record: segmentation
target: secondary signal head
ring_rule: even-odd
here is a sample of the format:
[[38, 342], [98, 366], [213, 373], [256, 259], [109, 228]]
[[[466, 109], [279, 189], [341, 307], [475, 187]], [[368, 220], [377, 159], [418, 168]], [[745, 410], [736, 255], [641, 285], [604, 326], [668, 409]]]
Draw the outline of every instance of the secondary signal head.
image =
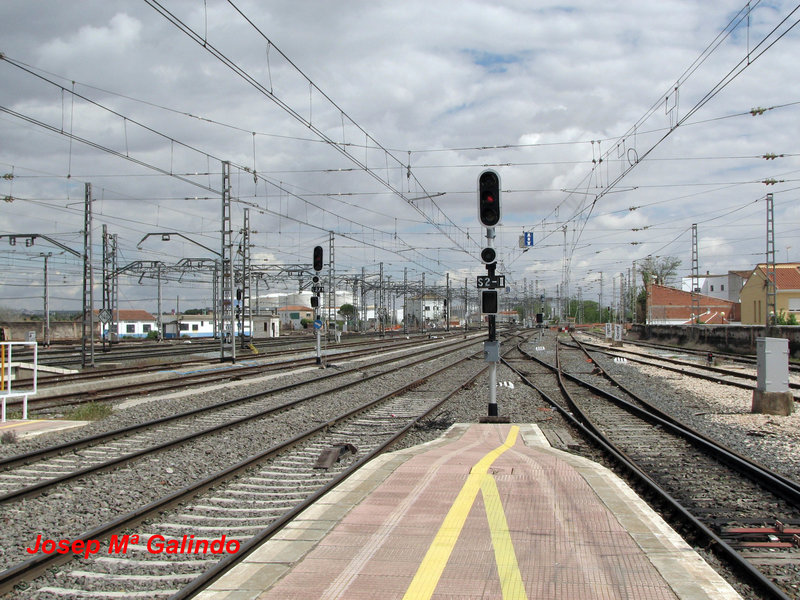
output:
[[496, 253], [495, 249], [490, 247], [485, 247], [481, 252], [480, 256], [483, 263], [488, 264], [494, 263], [496, 260]]
[[481, 313], [486, 314], [497, 314], [498, 310], [498, 290], [481, 290]]
[[494, 170], [486, 170], [481, 173], [478, 180], [478, 203], [479, 219], [482, 224], [487, 227], [494, 227], [501, 221], [500, 198], [500, 181], [499, 176]]

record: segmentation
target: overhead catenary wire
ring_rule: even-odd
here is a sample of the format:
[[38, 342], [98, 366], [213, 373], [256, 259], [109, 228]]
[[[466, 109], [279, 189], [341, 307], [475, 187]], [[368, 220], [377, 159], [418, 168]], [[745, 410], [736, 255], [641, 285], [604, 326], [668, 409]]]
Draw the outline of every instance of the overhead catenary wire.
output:
[[[468, 241], [470, 237], [444, 213], [432, 197], [414, 176], [415, 181], [436, 211], [445, 222], [441, 223], [422, 209], [418, 202], [412, 202], [402, 190], [380, 175], [372, 168], [336, 141], [332, 139], [312, 122], [310, 114], [308, 120], [294, 108], [257, 80], [241, 67], [206, 40], [179, 18], [156, 0], [143, 0], [165, 18], [249, 84], [277, 105], [293, 118], [309, 129], [378, 182], [392, 191], [415, 210], [466, 254], [470, 252], [462, 243], [454, 239], [446, 228], [452, 228], [462, 234]], [[229, 0], [229, 3], [256, 32], [303, 78], [308, 82], [309, 89], [317, 92], [345, 119], [362, 133], [365, 139], [374, 143], [384, 154], [385, 159], [397, 165], [404, 165], [401, 161], [379, 143], [359, 125], [307, 76], [279, 49], [275, 45], [236, 4]]]
[[[97, 149], [154, 171], [161, 175], [172, 177], [213, 193], [219, 193], [215, 189], [164, 168], [136, 158], [93, 141], [75, 135], [27, 115], [22, 114], [7, 107], [0, 106], [0, 110], [29, 123], [56, 134], [65, 136]], [[80, 98], [98, 108], [136, 125], [167, 140], [172, 144], [177, 144], [221, 163], [222, 159], [195, 147], [160, 132], [138, 121], [109, 108], [98, 102], [67, 88], [39, 74], [33, 72], [6, 56], [0, 56], [3, 60], [70, 94]], [[331, 212], [312, 203], [301, 196], [290, 191], [281, 184], [263, 175], [253, 173], [255, 177], [273, 186], [283, 193], [303, 202], [310, 204], [316, 209], [325, 212]], [[402, 240], [396, 234], [379, 230], [375, 228], [355, 222], [348, 218], [343, 218], [347, 221], [389, 237]], [[404, 244], [407, 250], [417, 253], [425, 259], [433, 263], [434, 259], [425, 256], [408, 244]], [[250, 172], [248, 168], [240, 165], [234, 165], [241, 171]], [[277, 216], [287, 218], [287, 214], [273, 213]], [[330, 213], [338, 219], [343, 219], [341, 215]], [[438, 270], [432, 269], [434, 273], [442, 275]], [[296, 221], [308, 225], [308, 223]]]

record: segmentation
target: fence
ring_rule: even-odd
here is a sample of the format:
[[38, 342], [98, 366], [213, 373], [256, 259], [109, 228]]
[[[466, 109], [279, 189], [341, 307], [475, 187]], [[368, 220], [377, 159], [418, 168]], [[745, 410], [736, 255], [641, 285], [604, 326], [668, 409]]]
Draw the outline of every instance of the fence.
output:
[[[23, 411], [22, 418], [27, 420], [27, 401], [29, 395], [35, 395], [37, 391], [38, 359], [38, 346], [36, 342], [0, 342], [0, 400], [2, 404], [2, 412], [0, 422], [6, 422], [6, 402], [9, 397], [23, 397]], [[16, 346], [32, 346], [33, 350], [33, 360], [28, 367], [32, 369], [32, 387], [14, 389], [12, 372], [13, 362], [13, 348]]]

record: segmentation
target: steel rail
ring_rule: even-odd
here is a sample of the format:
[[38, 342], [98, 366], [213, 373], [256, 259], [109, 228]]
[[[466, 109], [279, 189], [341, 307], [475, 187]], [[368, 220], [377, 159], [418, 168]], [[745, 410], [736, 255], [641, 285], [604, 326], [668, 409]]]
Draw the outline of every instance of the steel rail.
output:
[[[573, 335], [573, 339], [576, 343], [597, 348], [595, 351], [615, 356], [622, 354], [629, 354], [674, 364], [704, 370], [723, 375], [756, 381], [757, 376], [749, 373], [740, 373], [711, 365], [702, 365], [676, 359], [622, 349], [608, 348], [595, 344], [580, 342]], [[666, 365], [654, 365], [666, 370], [722, 384], [751, 390], [755, 389], [753, 385], [740, 382], [725, 380], [715, 376], [686, 370]], [[643, 364], [653, 364], [647, 360], [624, 357], [631, 361]], [[788, 386], [792, 389], [800, 389], [800, 384], [790, 382]], [[794, 396], [795, 401], [800, 401], [800, 397]]]
[[710, 543], [713, 551], [733, 565], [743, 571], [754, 586], [769, 594], [770, 598], [781, 600], [792, 600], [759, 570], [687, 509], [635, 464], [633, 460], [591, 424], [589, 420], [574, 402], [563, 381], [559, 364], [555, 367], [522, 350], [521, 345], [517, 347], [523, 355], [557, 373], [560, 388], [578, 417], [551, 398], [516, 369], [504, 361], [507, 366], [517, 373], [524, 383], [534, 389], [563, 416], [614, 459], [643, 486], [666, 504], [698, 533]]
[[[351, 418], [411, 389], [417, 387], [429, 379], [472, 358], [466, 357], [400, 387], [380, 397], [363, 404], [333, 419], [298, 434], [290, 439], [249, 457], [225, 469], [130, 512], [73, 538], [85, 542], [91, 539], [100, 539], [121, 531], [225, 481], [253, 466], [275, 456], [347, 419]], [[0, 573], [0, 593], [5, 593], [25, 581], [34, 578], [49, 568], [65, 563], [73, 559], [72, 554], [39, 554]], [[254, 544], [245, 543], [237, 556], [246, 548], [248, 553], [255, 548]], [[480, 373], [468, 382], [460, 385], [458, 389], [472, 382]], [[386, 443], [380, 447], [382, 452], [386, 450]], [[432, 410], [442, 404], [438, 403]], [[349, 469], [349, 474], [355, 471]]]
[[366, 464], [402, 440], [413, 427], [448, 401], [456, 394], [470, 385], [488, 370], [488, 364], [466, 381], [461, 383], [448, 393], [438, 402], [405, 426], [383, 444], [349, 467], [322, 489], [311, 496], [301, 504], [279, 518], [243, 545], [237, 554], [227, 556], [178, 592], [172, 595], [168, 600], [187, 600], [193, 597], [219, 578], [281, 530], [295, 518], [326, 494], [344, 481]]
[[[796, 504], [800, 503], [800, 483], [773, 471], [766, 466], [752, 459], [741, 454], [735, 450], [684, 424], [667, 413], [661, 410], [628, 388], [605, 370], [595, 359], [591, 357], [580, 341], [575, 340], [576, 344], [600, 371], [605, 378], [624, 392], [646, 407], [645, 413], [649, 412], [657, 417], [674, 425], [680, 433], [686, 432], [700, 447], [714, 451], [716, 456], [746, 475], [758, 477], [758, 473], [770, 475], [759, 482], [765, 485], [772, 485], [776, 480], [779, 484], [781, 490], [790, 489], [795, 491], [792, 497], [781, 496], [787, 500]], [[572, 375], [565, 373], [567, 377], [585, 386], [591, 386], [592, 391], [602, 394], [613, 401], [638, 409], [639, 408], [604, 391]], [[738, 468], [742, 465], [748, 465], [742, 469]], [[716, 449], [722, 451], [717, 454]]]
[[[701, 356], [707, 354], [709, 350], [704, 350], [689, 348], [682, 346], [673, 346], [665, 344], [659, 344], [638, 339], [626, 339], [625, 343], [646, 348], [651, 348], [684, 353]], [[718, 351], [713, 351], [713, 355], [738, 363], [750, 366], [756, 365], [757, 357], [753, 354], [740, 354]], [[790, 371], [795, 371], [800, 370], [800, 365], [790, 362], [789, 367]], [[597, 338], [601, 338], [602, 336], [593, 332], [584, 330], [584, 334]]]
[[[108, 387], [96, 392], [79, 391], [41, 398], [29, 399], [29, 410], [34, 409], [41, 410], [75, 405], [74, 402], [63, 401], [72, 398], [85, 398], [81, 403], [94, 402], [105, 402], [131, 396], [131, 389], [141, 389], [140, 393], [148, 393], [173, 389], [190, 385], [197, 381], [207, 383], [209, 379], [209, 373], [192, 373], [178, 376], [164, 381], [132, 383]], [[221, 381], [254, 373], [258, 374], [290, 367], [306, 365], [316, 365], [314, 357], [304, 359], [292, 359], [251, 366], [220, 366], [215, 380]], [[337, 361], [365, 355], [375, 351], [371, 348], [355, 350], [334, 355]], [[420, 343], [417, 341], [401, 342], [398, 347], [414, 346]], [[10, 402], [8, 406], [21, 405], [21, 400]], [[106, 378], [114, 373], [104, 373]], [[328, 364], [335, 363], [329, 357]], [[274, 354], [285, 354], [286, 350]], [[162, 367], [158, 371], [169, 370]], [[251, 360], [258, 360], [255, 356]]]
[[[141, 450], [123, 455], [98, 464], [87, 467], [0, 495], [0, 505], [35, 496], [53, 487], [90, 474], [102, 472], [145, 456], [187, 443], [195, 439], [215, 434], [244, 423], [277, 414], [326, 394], [332, 394], [383, 376], [386, 372], [382, 372], [336, 386], [323, 392], [315, 392], [305, 396], [219, 425], [215, 425]], [[313, 381], [287, 385], [270, 391], [253, 394], [243, 398], [234, 399], [215, 405], [189, 411], [180, 415], [158, 419], [145, 424], [123, 428], [127, 433], [149, 426], [159, 425], [169, 421], [232, 405], [273, 395], [291, 389], [318, 382], [322, 377]], [[449, 348], [444, 351], [419, 358], [403, 366], [403, 369], [450, 354], [454, 348]], [[84, 440], [79, 440], [71, 444], [65, 444], [67, 450], [60, 450], [59, 454], [76, 449]], [[345, 372], [328, 374], [325, 379], [350, 373], [364, 367], [358, 367]], [[477, 343], [476, 341], [462, 342], [455, 344], [455, 349], [460, 349]], [[105, 439], [119, 436], [119, 430], [105, 434]], [[396, 357], [377, 364], [402, 360]], [[53, 449], [44, 449], [38, 453], [46, 452]]]
[[[649, 408], [642, 408], [580, 378], [562, 370], [558, 358], [558, 345], [556, 367], [548, 366], [554, 370], [558, 370], [560, 384], [563, 383], [562, 376], [594, 393], [611, 401], [640, 418], [661, 426], [665, 429], [692, 442], [697, 447], [712, 454], [721, 461], [757, 482], [767, 489], [793, 504], [800, 507], [800, 483], [794, 481], [771, 471], [766, 467], [741, 455], [710, 438], [681, 423], [672, 417], [653, 407], [634, 393], [620, 386], [628, 395]], [[591, 420], [576, 406], [588, 425]], [[543, 364], [548, 363], [535, 359]]]

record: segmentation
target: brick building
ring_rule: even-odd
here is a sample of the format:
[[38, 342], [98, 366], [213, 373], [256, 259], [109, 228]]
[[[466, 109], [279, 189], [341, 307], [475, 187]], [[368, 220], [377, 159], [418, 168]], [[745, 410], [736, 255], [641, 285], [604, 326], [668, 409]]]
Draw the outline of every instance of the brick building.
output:
[[696, 294], [699, 301], [699, 315], [693, 315], [692, 300], [692, 292], [659, 285], [652, 284], [648, 287], [646, 317], [646, 323], [651, 324], [691, 324], [693, 320], [706, 324], [720, 324], [741, 320], [740, 303], [701, 294]]

